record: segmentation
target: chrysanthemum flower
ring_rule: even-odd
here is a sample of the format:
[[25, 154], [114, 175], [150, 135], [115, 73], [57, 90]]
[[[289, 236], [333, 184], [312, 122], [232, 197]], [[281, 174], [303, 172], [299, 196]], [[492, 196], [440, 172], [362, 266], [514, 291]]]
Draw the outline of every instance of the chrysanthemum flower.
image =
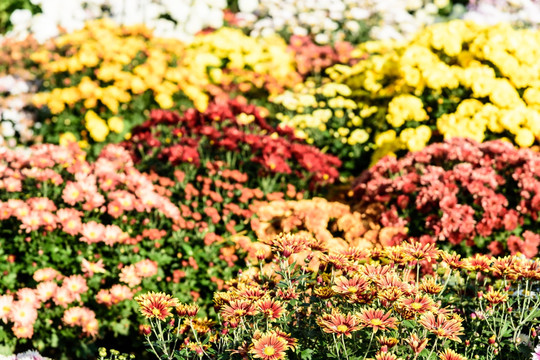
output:
[[350, 337], [352, 332], [359, 330], [358, 322], [355, 317], [350, 314], [344, 315], [338, 312], [333, 312], [330, 314], [324, 314], [317, 318], [317, 322], [324, 332], [334, 334], [340, 335], [344, 335]]
[[375, 360], [401, 360], [401, 358], [399, 358], [395, 355], [391, 353], [385, 352], [380, 352], [375, 355]]
[[356, 274], [349, 278], [343, 276], [339, 276], [334, 282], [332, 289], [335, 293], [342, 295], [346, 297], [354, 300], [357, 294], [364, 292], [368, 286], [368, 282], [360, 275]]
[[391, 311], [385, 314], [383, 310], [377, 309], [367, 308], [369, 309], [363, 309], [357, 317], [361, 324], [366, 327], [371, 327], [374, 331], [381, 330], [385, 331], [391, 328], [394, 329], [396, 328], [397, 319], [395, 317], [391, 317]]
[[442, 360], [467, 360], [467, 358], [466, 357], [461, 355], [450, 349], [446, 348], [444, 351], [440, 352], [439, 353], [439, 359]]
[[253, 341], [253, 347], [250, 351], [254, 358], [257, 358], [265, 360], [279, 360], [285, 358], [285, 353], [288, 347], [287, 345], [287, 341], [274, 332], [271, 332], [264, 334], [258, 339]]
[[14, 322], [22, 326], [32, 326], [36, 320], [38, 315], [36, 308], [31, 304], [26, 303], [22, 302], [15, 302], [11, 310], [11, 317]]
[[465, 264], [462, 259], [461, 261], [461, 256], [455, 253], [455, 252], [451, 253], [451, 254], [441, 250], [440, 254], [441, 258], [444, 263], [448, 264], [450, 268], [455, 269], [459, 269], [464, 268]]
[[405, 310], [418, 314], [422, 314], [428, 311], [432, 311], [434, 309], [435, 305], [434, 301], [430, 297], [426, 295], [417, 295], [410, 298], [406, 298], [400, 299], [398, 306], [405, 308]]
[[476, 254], [472, 257], [470, 257], [464, 260], [464, 266], [467, 270], [474, 271], [478, 271], [485, 272], [489, 271], [491, 263], [492, 263], [492, 259], [491, 259], [485, 255], [480, 254]]
[[500, 304], [501, 303], [506, 302], [507, 298], [508, 298], [508, 294], [500, 291], [501, 290], [495, 290], [491, 288], [490, 288], [487, 293], [484, 294], [483, 298], [489, 302], [492, 305]]
[[266, 298], [265, 300], [264, 298], [259, 300], [256, 304], [258, 310], [267, 318], [271, 320], [279, 319], [283, 313], [284, 309], [283, 305], [280, 301]]
[[461, 342], [459, 335], [463, 335], [463, 328], [459, 319], [448, 319], [445, 314], [440, 313], [436, 315], [430, 312], [423, 314], [419, 321], [419, 323], [425, 327], [429, 331], [439, 337], [445, 338], [459, 342]]
[[141, 314], [147, 318], [156, 318], [160, 320], [164, 320], [168, 317], [172, 315], [171, 309], [179, 304], [178, 299], [172, 297], [172, 296], [162, 293], [151, 292], [139, 296], [135, 298], [135, 299], [141, 308]]
[[382, 346], [386, 346], [389, 348], [391, 348], [398, 344], [398, 339], [393, 337], [381, 336], [377, 337], [377, 339], [380, 345]]
[[226, 320], [232, 318], [238, 318], [249, 315], [254, 315], [256, 310], [255, 306], [251, 302], [241, 299], [239, 300], [235, 300], [231, 301], [228, 305], [223, 306], [220, 312], [221, 316]]
[[426, 276], [424, 277], [423, 277], [419, 285], [419, 289], [424, 292], [428, 294], [432, 294], [432, 295], [440, 293], [442, 291], [443, 287], [442, 285], [437, 283], [437, 279], [432, 276]]
[[418, 334], [412, 334], [411, 336], [406, 339], [405, 340], [415, 354], [418, 354], [422, 352], [427, 345], [427, 344], [429, 340], [428, 338], [421, 339], [416, 335]]
[[1, 320], [5, 323], [7, 323], [10, 314], [12, 309], [14, 300], [13, 295], [0, 295], [0, 320]]
[[412, 242], [403, 243], [401, 247], [405, 255], [409, 257], [410, 260], [414, 260], [419, 261], [425, 260], [429, 262], [433, 262], [439, 258], [439, 251], [434, 243], [423, 244], [417, 241], [410, 241]]
[[313, 242], [307, 235], [292, 234], [286, 233], [288, 234], [281, 234], [272, 240], [272, 244], [276, 251], [286, 258], [290, 257], [293, 254], [309, 249], [309, 245]]

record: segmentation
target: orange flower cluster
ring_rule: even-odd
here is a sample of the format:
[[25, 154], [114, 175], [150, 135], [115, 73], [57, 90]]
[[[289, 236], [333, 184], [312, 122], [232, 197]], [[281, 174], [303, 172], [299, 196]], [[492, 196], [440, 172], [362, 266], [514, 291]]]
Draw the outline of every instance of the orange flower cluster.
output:
[[[396, 233], [402, 232], [403, 228], [391, 227], [382, 227], [378, 219], [384, 209], [377, 204], [371, 205], [355, 211], [345, 204], [338, 202], [332, 202], [322, 198], [315, 197], [311, 199], [289, 200], [280, 199], [272, 201], [256, 201], [249, 208], [255, 215], [251, 220], [251, 227], [260, 241], [254, 243], [246, 236], [240, 235], [232, 237], [238, 247], [246, 252], [248, 261], [255, 261], [261, 257], [268, 258], [270, 254], [270, 246], [274, 238], [281, 233], [300, 233], [309, 234], [321, 249], [340, 249], [344, 250], [351, 246], [364, 249], [386, 245]], [[295, 194], [287, 192], [291, 198]], [[303, 251], [303, 259], [308, 253]]]
[[[463, 355], [473, 338], [472, 333], [484, 326], [494, 332], [490, 346], [498, 346], [509, 337], [508, 333], [497, 333], [497, 327], [490, 327], [501, 308], [505, 318], [512, 317], [517, 327], [530, 327], [535, 318], [518, 317], [524, 307], [536, 309], [540, 304], [527, 300], [527, 295], [540, 281], [540, 260], [534, 261], [515, 256], [496, 258], [480, 255], [463, 259], [458, 255], [438, 249], [435, 244], [405, 243], [398, 246], [382, 248], [363, 248], [357, 247], [322, 249], [312, 236], [301, 234], [282, 234], [269, 241], [274, 261], [280, 269], [266, 270], [253, 267], [246, 270], [236, 279], [227, 283], [228, 290], [215, 293], [214, 303], [221, 320], [219, 327], [213, 324], [204, 329], [209, 338], [205, 351], [209, 354], [219, 354], [225, 344], [226, 351], [258, 359], [271, 360], [284, 359], [299, 349], [311, 348], [330, 353], [342, 352], [352, 355], [372, 356], [376, 359], [398, 359], [398, 355], [417, 359], [424, 350], [436, 354], [442, 360], [462, 360], [467, 358]], [[184, 343], [195, 342], [202, 346], [194, 336], [183, 331]], [[470, 294], [467, 290], [466, 280], [483, 292]], [[304, 260], [290, 261], [298, 254], [305, 251], [312, 252]], [[319, 254], [319, 263], [315, 269], [311, 262], [315, 252]], [[479, 322], [471, 328], [466, 327], [469, 316]], [[378, 348], [372, 348], [370, 338], [377, 336]], [[187, 346], [180, 352], [187, 356], [194, 353]], [[467, 302], [455, 302], [456, 296], [467, 297]], [[313, 358], [322, 358], [323, 354], [316, 353]], [[499, 348], [489, 348], [497, 354]]]

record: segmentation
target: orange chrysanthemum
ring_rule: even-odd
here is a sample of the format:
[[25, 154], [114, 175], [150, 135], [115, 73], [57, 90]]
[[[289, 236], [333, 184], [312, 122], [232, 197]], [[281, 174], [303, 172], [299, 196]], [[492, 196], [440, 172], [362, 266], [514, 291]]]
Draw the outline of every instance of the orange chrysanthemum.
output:
[[439, 251], [434, 243], [429, 243], [423, 244], [420, 242], [412, 242], [403, 243], [401, 247], [404, 254], [409, 257], [410, 260], [414, 260], [419, 261], [425, 260], [429, 262], [433, 262], [439, 258]]
[[270, 332], [265, 334], [264, 334], [258, 339], [253, 342], [253, 347], [249, 352], [254, 355], [252, 357], [266, 360], [279, 360], [285, 358], [285, 353], [288, 347], [287, 341], [274, 332]]
[[256, 303], [257, 309], [267, 318], [271, 320], [279, 319], [284, 312], [284, 308], [282, 302], [273, 299], [263, 298]]
[[331, 314], [324, 314], [316, 320], [317, 322], [324, 332], [329, 333], [340, 335], [344, 335], [350, 337], [352, 332], [359, 330], [358, 323], [354, 316], [350, 314], [344, 315], [338, 312], [334, 312]]
[[465, 264], [464, 263], [462, 259], [461, 261], [461, 256], [455, 253], [451, 253], [451, 254], [441, 250], [440, 254], [441, 258], [444, 263], [448, 264], [450, 268], [455, 269], [460, 269], [464, 268]]
[[171, 312], [172, 308], [179, 305], [179, 301], [171, 296], [163, 293], [150, 292], [139, 296], [135, 298], [141, 309], [141, 314], [147, 318], [156, 318], [160, 320], [164, 320], [168, 317], [172, 315]]
[[348, 279], [347, 277], [343, 276], [339, 276], [335, 281], [335, 285], [332, 286], [332, 290], [337, 293], [348, 296], [354, 296], [354, 294], [359, 293], [363, 291], [367, 288], [367, 282], [364, 278], [357, 274], [355, 274], [352, 278]]
[[445, 351], [439, 353], [439, 359], [442, 360], [467, 360], [467, 358], [466, 357], [459, 354], [452, 350], [447, 348]]
[[423, 314], [419, 321], [419, 323], [425, 327], [429, 331], [439, 337], [445, 338], [459, 342], [461, 342], [459, 335], [463, 335], [463, 328], [460, 320], [455, 318], [449, 319], [442, 313], [434, 314], [430, 312]]
[[385, 314], [383, 310], [377, 309], [373, 309], [369, 308], [363, 310], [358, 316], [357, 314], [358, 319], [363, 326], [373, 328], [374, 331], [380, 330], [385, 331], [391, 329], [396, 329], [397, 318], [391, 316], [391, 311]]
[[428, 294], [432, 294], [432, 295], [440, 293], [442, 291], [443, 287], [442, 285], [437, 283], [437, 279], [432, 276], [425, 276], [419, 285], [419, 289], [424, 292]]
[[409, 338], [405, 339], [405, 340], [415, 354], [418, 354], [422, 352], [427, 345], [428, 341], [428, 338], [420, 339], [416, 334], [412, 334]]
[[375, 355], [375, 360], [399, 360], [402, 358], [399, 358], [395, 355], [391, 353], [385, 352], [381, 352]]
[[495, 305], [498, 304], [505, 302], [508, 298], [508, 294], [500, 291], [501, 290], [495, 290], [492, 288], [490, 288], [487, 293], [484, 294], [483, 298], [487, 300], [491, 305]]
[[407, 298], [400, 299], [398, 306], [403, 308], [407, 311], [418, 314], [422, 314], [426, 312], [431, 311], [435, 308], [435, 304], [433, 300], [429, 296], [425, 295], [418, 295], [418, 293], [415, 297]]
[[231, 301], [228, 305], [224, 305], [220, 312], [222, 317], [226, 320], [233, 318], [240, 318], [244, 316], [250, 315], [254, 315], [256, 310], [255, 306], [251, 302], [241, 299], [239, 300], [235, 300]]

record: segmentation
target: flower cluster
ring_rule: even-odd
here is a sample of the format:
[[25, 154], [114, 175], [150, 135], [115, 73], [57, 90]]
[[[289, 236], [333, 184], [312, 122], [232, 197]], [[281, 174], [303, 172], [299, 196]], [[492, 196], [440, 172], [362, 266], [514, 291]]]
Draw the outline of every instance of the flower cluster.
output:
[[319, 45], [313, 42], [309, 36], [293, 35], [289, 40], [289, 47], [295, 54], [296, 71], [304, 77], [323, 74], [326, 69], [336, 64], [353, 64], [357, 61], [352, 57], [353, 46], [351, 43], [344, 41], [337, 42], [332, 45]]
[[532, 146], [540, 135], [539, 93], [537, 87], [539, 67], [536, 50], [526, 51], [530, 44], [540, 44], [540, 32], [532, 30], [515, 30], [506, 25], [484, 26], [464, 21], [452, 21], [431, 26], [422, 31], [411, 41], [404, 45], [379, 42], [369, 42], [361, 45], [359, 51], [372, 54], [367, 61], [363, 61], [352, 67], [336, 66], [331, 77], [349, 86], [359, 107], [376, 108], [369, 115], [363, 118], [365, 126], [376, 129], [372, 145], [376, 149], [372, 163], [384, 156], [406, 150], [418, 151], [428, 143], [457, 136], [470, 138], [480, 141], [506, 137], [522, 147]]
[[365, 167], [363, 155], [370, 149], [366, 144], [370, 140], [372, 129], [364, 126], [363, 118], [377, 110], [375, 107], [359, 107], [357, 103], [351, 99], [352, 91], [347, 85], [329, 81], [319, 85], [314, 81], [309, 79], [303, 83], [296, 86], [293, 90], [288, 90], [277, 96], [270, 98], [273, 104], [279, 105], [278, 111], [275, 115], [281, 126], [293, 128], [297, 137], [320, 148], [328, 148], [330, 153], [340, 158], [343, 162], [343, 175], [346, 176], [358, 169]]
[[[252, 213], [247, 207], [255, 199], [265, 201], [286, 197], [283, 193], [267, 193], [247, 187], [248, 175], [226, 168], [223, 162], [209, 162], [201, 166], [197, 173], [174, 172], [175, 181], [153, 174], [142, 173], [135, 169], [128, 153], [121, 147], [110, 145], [104, 148], [95, 162], [84, 161], [85, 153], [74, 144], [69, 147], [38, 145], [28, 149], [4, 150], [0, 153], [0, 232], [11, 234], [0, 242], [0, 273], [4, 274], [0, 283], [1, 298], [0, 317], [11, 325], [0, 329], [0, 334], [10, 348], [30, 341], [40, 350], [52, 355], [69, 344], [80, 358], [87, 347], [81, 346], [81, 334], [85, 337], [83, 343], [93, 342], [95, 337], [106, 336], [118, 346], [137, 330], [133, 328], [134, 315], [129, 300], [140, 291], [163, 289], [183, 293], [182, 301], [196, 300], [202, 304], [210, 302], [209, 295], [235, 273], [239, 259], [234, 244], [227, 241], [228, 235], [243, 231]], [[51, 333], [51, 326], [62, 328]], [[289, 194], [297, 192], [289, 186]]]
[[[221, 319], [216, 323], [196, 316], [198, 310], [189, 311], [190, 305], [178, 304], [176, 299], [168, 295], [148, 293], [141, 303], [141, 313], [152, 323], [146, 332], [155, 354], [178, 355], [187, 360], [201, 355], [211, 359], [222, 359], [225, 354], [234, 358], [276, 360], [299, 356], [308, 349], [311, 359], [345, 358], [356, 359], [364, 358], [379, 359], [431, 358], [433, 353], [443, 360], [491, 357], [501, 354], [516, 356], [530, 348], [530, 343], [515, 340], [521, 337], [531, 339], [530, 329], [538, 323], [538, 312], [524, 314], [523, 309], [538, 309], [540, 302], [526, 295], [539, 281], [538, 262], [517, 257], [491, 258], [480, 256], [462, 259], [457, 255], [438, 250], [434, 244], [405, 243], [400, 246], [369, 250], [352, 247], [342, 250], [321, 248], [306, 236], [285, 234], [272, 239], [275, 271], [259, 271], [255, 268], [247, 270], [224, 291], [215, 294], [214, 302]], [[290, 256], [303, 252], [309, 253], [305, 261], [293, 261]], [[420, 267], [431, 271], [432, 275], [421, 275]], [[171, 342], [180, 344], [180, 351], [170, 347]], [[503, 330], [499, 325], [501, 321], [511, 325]], [[158, 320], [168, 321], [168, 325], [162, 326]], [[311, 266], [316, 258], [319, 265]]]
[[212, 1], [206, 0], [198, 1], [194, 4], [188, 0], [177, 1], [173, 2], [165, 0], [139, 0], [129, 4], [117, 1], [101, 0], [74, 0], [67, 3], [56, 0], [31, 0], [32, 6], [18, 7], [11, 15], [10, 19], [13, 29], [9, 32], [10, 36], [24, 36], [28, 34], [34, 34], [41, 42], [61, 34], [59, 27], [68, 31], [74, 31], [83, 28], [86, 21], [102, 18], [107, 18], [124, 25], [144, 24], [148, 27], [154, 29], [159, 36], [176, 38], [185, 41], [191, 40], [194, 35], [207, 27], [218, 28], [223, 25], [223, 11], [228, 3], [224, 0]]
[[181, 89], [193, 102], [196, 108], [202, 112], [206, 109], [209, 99], [216, 97], [228, 98], [235, 94], [252, 97], [256, 99], [265, 98], [291, 87], [300, 81], [300, 75], [295, 71], [294, 57], [288, 49], [285, 41], [277, 36], [270, 36], [262, 38], [246, 36], [239, 29], [227, 28], [222, 28], [214, 32], [199, 34], [186, 48], [179, 66], [189, 74], [187, 80], [189, 84]]
[[450, 15], [453, 6], [452, 1], [446, 0], [433, 1], [429, 0], [408, 1], [392, 0], [381, 1], [365, 0], [358, 1], [342, 0], [328, 0], [313, 2], [306, 0], [269, 1], [247, 0], [238, 2], [240, 12], [236, 14], [239, 25], [247, 29], [253, 36], [266, 35], [277, 33], [287, 36], [294, 35], [308, 35], [313, 37], [316, 43], [323, 45], [336, 41], [346, 40], [355, 43], [371, 38], [380, 39], [401, 39], [409, 37], [420, 28]]
[[349, 206], [339, 202], [331, 202], [323, 198], [316, 198], [297, 200], [276, 200], [269, 202], [256, 202], [250, 208], [255, 215], [251, 220], [251, 229], [259, 240], [254, 242], [247, 236], [239, 234], [231, 238], [243, 251], [247, 252], [246, 260], [254, 262], [258, 259], [269, 258], [271, 253], [270, 245], [274, 237], [281, 233], [295, 233], [310, 234], [322, 248], [345, 249], [351, 246], [362, 249], [391, 244], [394, 234], [403, 232], [404, 228], [389, 227], [381, 227], [378, 220], [384, 208], [378, 204], [372, 204], [359, 211], [352, 211]]
[[54, 49], [44, 48], [32, 54], [31, 58], [46, 72], [44, 76], [44, 90], [34, 97], [34, 104], [46, 111], [42, 111], [43, 125], [38, 129], [45, 141], [65, 143], [78, 140], [82, 144], [121, 141], [133, 126], [142, 123], [145, 110], [154, 108], [182, 110], [192, 102], [199, 110], [204, 111], [211, 97], [228, 97], [230, 93], [239, 92], [249, 94], [251, 89], [272, 94], [299, 81], [299, 75], [294, 71], [292, 55], [288, 53], [285, 42], [279, 38], [257, 39], [243, 35], [239, 30], [224, 28], [212, 33], [198, 35], [190, 45], [185, 45], [175, 40], [156, 37], [144, 26], [121, 27], [104, 20], [88, 22], [84, 29], [58, 37], [54, 41]]
[[536, 0], [521, 0], [517, 1], [497, 0], [472, 0], [468, 2], [466, 13], [462, 17], [467, 20], [472, 20], [478, 23], [486, 23], [490, 24], [505, 23], [510, 23], [516, 26], [523, 27], [538, 27], [540, 24], [540, 3]]
[[231, 167], [249, 175], [249, 184], [266, 192], [268, 187], [275, 183], [282, 191], [286, 189], [286, 184], [292, 184], [299, 188], [311, 187], [325, 183], [332, 183], [338, 176], [339, 160], [335, 157], [321, 153], [317, 148], [306, 144], [294, 136], [290, 128], [274, 128], [267, 123], [260, 110], [252, 105], [247, 105], [238, 99], [211, 103], [204, 113], [190, 108], [181, 117], [175, 113], [161, 110], [152, 111], [150, 120], [133, 130], [132, 139], [123, 143], [143, 169], [154, 169], [161, 174], [172, 173], [172, 166], [180, 165], [184, 171], [192, 172], [206, 162], [218, 160], [225, 161]]
[[509, 252], [513, 254], [520, 253], [530, 258], [537, 256], [540, 242], [537, 226], [540, 204], [540, 154], [529, 149], [517, 149], [508, 143], [500, 141], [477, 143], [472, 140], [456, 138], [445, 142], [430, 145], [421, 151], [408, 154], [400, 160], [390, 157], [384, 158], [358, 178], [353, 190], [356, 200], [362, 202], [381, 202], [387, 210], [381, 214], [380, 222], [385, 226], [402, 226], [405, 230], [395, 235], [393, 241], [398, 243], [407, 237], [411, 237], [423, 244], [439, 241], [446, 241], [453, 245], [461, 245], [460, 249], [468, 254], [479, 252], [489, 252], [495, 256]]
[[151, 31], [142, 26], [126, 27], [117, 26], [108, 21], [101, 20], [87, 23], [84, 29], [55, 38], [53, 49], [43, 48], [30, 56], [45, 72], [43, 91], [35, 95], [33, 102], [39, 107], [46, 107], [45, 120], [39, 131], [44, 137], [45, 141], [58, 143], [81, 140], [84, 144], [121, 140], [130, 128], [144, 119], [143, 115], [134, 115], [145, 109], [158, 106], [167, 108], [172, 106], [174, 95], [179, 100], [178, 88], [186, 74], [176, 67], [175, 59], [182, 55], [183, 46], [180, 42], [153, 37]]

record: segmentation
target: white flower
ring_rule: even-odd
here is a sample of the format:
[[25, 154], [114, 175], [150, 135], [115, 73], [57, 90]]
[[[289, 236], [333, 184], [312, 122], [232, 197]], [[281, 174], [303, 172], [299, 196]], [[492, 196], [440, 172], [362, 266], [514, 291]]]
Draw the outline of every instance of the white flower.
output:
[[259, 5], [259, 1], [257, 0], [238, 0], [238, 5], [239, 9], [241, 12], [250, 13], [255, 11]]
[[31, 11], [26, 9], [17, 9], [11, 14], [10, 19], [11, 22], [15, 27], [20, 26], [27, 26], [27, 24], [31, 21], [32, 15]]

